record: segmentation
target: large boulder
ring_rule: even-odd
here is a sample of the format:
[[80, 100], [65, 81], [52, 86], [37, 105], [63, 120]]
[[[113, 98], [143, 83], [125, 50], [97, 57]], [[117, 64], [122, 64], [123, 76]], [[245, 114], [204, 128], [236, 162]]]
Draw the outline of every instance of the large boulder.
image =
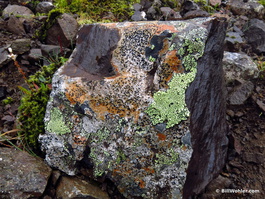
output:
[[[188, 175], [187, 186], [184, 197], [188, 198], [202, 191], [209, 182], [217, 176], [223, 166], [226, 155], [226, 148], [225, 99], [223, 89], [223, 76], [221, 63], [223, 52], [223, 44], [225, 36], [225, 22], [210, 18], [200, 18], [186, 21], [148, 22], [97, 24], [83, 26], [78, 33], [77, 46], [67, 63], [58, 70], [53, 78], [53, 87], [45, 118], [45, 125], [46, 133], [38, 138], [42, 149], [46, 154], [46, 162], [51, 166], [59, 169], [70, 175], [78, 174], [80, 167], [89, 168], [93, 165], [93, 178], [109, 178], [126, 198], [181, 198], [185, 181]], [[191, 113], [191, 127], [189, 130], [189, 119]], [[194, 171], [195, 167], [199, 175]], [[192, 178], [196, 184], [192, 184]]]

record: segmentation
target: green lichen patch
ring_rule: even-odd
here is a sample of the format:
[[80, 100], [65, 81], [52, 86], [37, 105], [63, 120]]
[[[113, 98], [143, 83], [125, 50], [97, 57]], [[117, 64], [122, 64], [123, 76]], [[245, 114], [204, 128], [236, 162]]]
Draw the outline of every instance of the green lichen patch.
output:
[[198, 34], [202, 36], [202, 38], [198, 38], [195, 33], [197, 31], [192, 30], [189, 35], [182, 36], [183, 42], [179, 47], [177, 43], [171, 43], [170, 49], [176, 48], [177, 52], [185, 71], [184, 73], [175, 73], [171, 80], [168, 84], [169, 88], [165, 91], [159, 91], [155, 93], [153, 97], [154, 101], [148, 108], [146, 112], [150, 117], [154, 125], [161, 123], [167, 123], [167, 128], [172, 127], [182, 121], [187, 119], [189, 116], [189, 111], [186, 105], [185, 96], [186, 90], [190, 84], [194, 79], [196, 75], [197, 68], [197, 61], [203, 54], [205, 45], [203, 40], [205, 37], [205, 33], [198, 28]]
[[176, 152], [172, 149], [168, 149], [166, 154], [156, 154], [156, 158], [155, 163], [156, 167], [159, 167], [163, 165], [171, 165], [175, 163], [176, 163], [179, 158], [179, 156], [177, 152]]
[[48, 132], [55, 133], [61, 135], [71, 132], [68, 126], [66, 126], [63, 115], [62, 115], [61, 111], [57, 108], [52, 108], [50, 112], [50, 121], [48, 123], [46, 128]]
[[185, 92], [190, 83], [194, 80], [196, 73], [196, 69], [193, 69], [193, 71], [189, 73], [185, 74], [175, 74], [169, 84], [169, 89], [165, 91], [159, 91], [154, 94], [154, 102], [148, 108], [146, 112], [151, 118], [153, 125], [166, 122], [167, 124], [167, 128], [173, 127], [176, 124], [183, 120], [186, 120], [189, 115], [189, 111], [186, 106], [185, 99]]

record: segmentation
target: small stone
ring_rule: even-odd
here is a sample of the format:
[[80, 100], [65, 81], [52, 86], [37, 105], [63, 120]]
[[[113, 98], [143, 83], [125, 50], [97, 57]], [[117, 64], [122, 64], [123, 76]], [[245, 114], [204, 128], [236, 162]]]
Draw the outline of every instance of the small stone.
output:
[[235, 151], [239, 154], [241, 154], [241, 152], [243, 148], [239, 140], [235, 138], [234, 141], [234, 147]]
[[18, 35], [25, 35], [26, 33], [24, 28], [23, 23], [20, 19], [14, 16], [10, 16], [10, 17], [7, 23], [7, 30], [12, 33]]
[[245, 28], [244, 35], [246, 39], [247, 42], [252, 46], [253, 50], [254, 51], [258, 53], [264, 53], [265, 51], [265, 22], [261, 20], [257, 19], [252, 19], [247, 23], [245, 24]]
[[260, 86], [256, 86], [256, 90], [255, 88], [256, 92], [260, 92], [261, 91], [261, 87]]
[[256, 102], [260, 109], [262, 109], [265, 113], [265, 105], [262, 101], [258, 100]]
[[179, 12], [175, 12], [174, 10], [169, 7], [161, 7], [160, 9], [163, 14], [163, 15], [165, 18], [165, 20], [174, 20], [181, 19], [182, 17]]
[[7, 94], [6, 90], [6, 87], [0, 86], [0, 100], [7, 98], [6, 97], [6, 92]]
[[33, 61], [37, 61], [41, 59], [43, 55], [42, 56], [42, 52], [41, 49], [32, 48], [31, 50], [30, 48], [30, 52], [28, 56], [28, 59]]
[[260, 164], [264, 163], [264, 154], [260, 153], [256, 153], [244, 152], [242, 156], [243, 160], [247, 161], [248, 162], [257, 163], [255, 164]]
[[58, 181], [61, 176], [61, 172], [58, 170], [54, 170], [52, 171], [51, 182], [54, 187], [56, 185]]
[[244, 104], [245, 101], [250, 97], [252, 92], [254, 89], [254, 84], [252, 82], [248, 81], [249, 82], [245, 82], [235, 88], [233, 92], [229, 94], [228, 99], [229, 103], [232, 105], [240, 105]]
[[231, 44], [243, 43], [243, 40], [239, 33], [235, 32], [228, 32], [226, 33], [226, 37], [225, 41], [228, 42], [233, 43]]
[[235, 113], [235, 116], [237, 117], [241, 117], [245, 114], [243, 112], [239, 111]]
[[7, 47], [2, 47], [4, 48], [0, 48], [0, 68], [12, 60], [9, 56], [9, 51], [8, 53]]
[[253, 61], [251, 57], [244, 53], [238, 53], [224, 51], [223, 64], [223, 66], [225, 77], [227, 84], [231, 83], [229, 82], [234, 82], [238, 78], [245, 80], [251, 80], [257, 78], [259, 75], [259, 71], [257, 66]]
[[203, 10], [192, 10], [194, 11], [190, 11], [186, 13], [183, 17], [183, 19], [190, 19], [200, 17], [209, 17], [210, 15], [209, 13]]
[[231, 182], [232, 183], [230, 179], [221, 175], [219, 175], [219, 176], [212, 181], [211, 181], [207, 187], [207, 190], [210, 191], [216, 192], [217, 189], [225, 188], [230, 186]]
[[133, 6], [135, 11], [140, 11], [143, 7], [141, 4], [137, 3], [136, 2]]
[[52, 10], [53, 9], [54, 9], [55, 6], [51, 3], [53, 2], [44, 1], [42, 2], [40, 2], [36, 7], [36, 12], [39, 13], [50, 13], [48, 12]]
[[198, 10], [200, 9], [198, 5], [192, 1], [185, 1], [182, 5], [181, 11], [180, 13], [184, 18], [184, 16], [187, 12], [192, 11]]
[[43, 160], [37, 157], [34, 157], [23, 151], [19, 151], [13, 148], [0, 147], [0, 159], [1, 157], [0, 166], [0, 185], [1, 189], [0, 196], [4, 196], [4, 198], [19, 198], [23, 199], [30, 198], [36, 198], [41, 197], [45, 189], [50, 175], [52, 170], [43, 161]]
[[12, 48], [14, 54], [22, 54], [29, 51], [31, 47], [31, 40], [29, 39], [18, 39], [14, 41], [13, 41], [11, 45], [11, 49]]
[[34, 14], [30, 9], [24, 6], [14, 5], [9, 4], [3, 11], [3, 16], [5, 15], [12, 16], [10, 15], [27, 17], [32, 17]]
[[76, 36], [79, 26], [76, 20], [72, 15], [65, 13], [56, 19], [56, 20], [55, 24], [50, 28], [47, 31], [46, 43], [49, 44], [54, 45], [58, 45], [66, 48], [70, 46], [75, 42], [76, 38]]
[[223, 0], [209, 0], [209, 4], [212, 6], [216, 6], [221, 5], [222, 1]]
[[230, 9], [233, 14], [236, 15], [246, 16], [250, 18], [258, 18], [262, 19], [264, 15], [265, 11], [265, 7], [256, 1], [251, 1], [243, 2], [239, 0], [234, 0], [232, 1], [228, 1], [227, 5]]
[[130, 18], [134, 21], [142, 21], [147, 20], [146, 17], [146, 13], [143, 11], [135, 11], [134, 15]]
[[24, 65], [30, 65], [30, 62], [26, 60], [22, 59], [24, 60], [21, 60], [21, 64]]
[[104, 199], [109, 199], [109, 197], [107, 193], [103, 191], [98, 187], [76, 177], [69, 177], [63, 176], [60, 181], [57, 187], [56, 192], [56, 196], [59, 198], [67, 199], [82, 198]]
[[230, 117], [234, 117], [235, 115], [234, 111], [232, 110], [227, 110], [226, 112]]
[[14, 122], [15, 118], [14, 116], [9, 115], [6, 115], [0, 119], [7, 122]]

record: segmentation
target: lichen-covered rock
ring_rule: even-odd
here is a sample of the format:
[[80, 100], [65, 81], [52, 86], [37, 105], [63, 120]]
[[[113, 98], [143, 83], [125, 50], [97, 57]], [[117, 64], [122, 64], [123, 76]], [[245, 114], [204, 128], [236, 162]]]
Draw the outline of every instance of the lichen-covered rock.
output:
[[[186, 178], [186, 170], [192, 154], [191, 137], [188, 124], [190, 112], [185, 103], [186, 98], [192, 96], [185, 96], [186, 90], [194, 79], [197, 71], [197, 61], [203, 56], [207, 39], [214, 20], [210, 18], [200, 18], [187, 21], [120, 23], [84, 25], [78, 33], [77, 46], [67, 63], [58, 70], [53, 79], [53, 87], [45, 118], [46, 133], [38, 138], [43, 149], [46, 153], [46, 160], [49, 165], [57, 168], [71, 175], [76, 175], [81, 162], [89, 162], [93, 164], [93, 174], [94, 178], [105, 176], [114, 182], [122, 194], [127, 198], [181, 198], [183, 186]], [[222, 150], [222, 154], [217, 157], [218, 163], [220, 158], [225, 155]], [[219, 136], [224, 136], [226, 132], [221, 132]], [[215, 47], [219, 50], [223, 45]], [[222, 96], [221, 92], [217, 97]]]

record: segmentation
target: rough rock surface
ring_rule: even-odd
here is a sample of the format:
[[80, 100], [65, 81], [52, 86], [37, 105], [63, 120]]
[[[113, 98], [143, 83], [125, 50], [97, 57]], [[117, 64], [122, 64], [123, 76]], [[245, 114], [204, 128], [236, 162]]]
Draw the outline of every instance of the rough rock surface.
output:
[[5, 198], [18, 199], [16, 198], [26, 199], [32, 197], [40, 197], [43, 193], [46, 187], [49, 177], [51, 173], [51, 168], [46, 165], [41, 158], [37, 158], [30, 155], [25, 152], [15, 150], [15, 149], [0, 147], [0, 198]]
[[[210, 111], [210, 118], [206, 113], [202, 119], [208, 117], [208, 125], [198, 126], [197, 130], [205, 137], [209, 138], [213, 152], [206, 145], [207, 157], [203, 156], [204, 166], [202, 174], [206, 172], [209, 176], [204, 182], [198, 181], [200, 187], [195, 191], [201, 191], [219, 170], [223, 165], [225, 154], [225, 138], [226, 130], [223, 122], [225, 109], [223, 102], [222, 81], [219, 81], [222, 75], [222, 70], [219, 66], [222, 55], [222, 43], [225, 30], [224, 23], [210, 18], [202, 18], [185, 21], [124, 23], [85, 25], [79, 32], [76, 48], [69, 61], [57, 71], [53, 79], [53, 89], [45, 117], [46, 133], [39, 138], [42, 148], [46, 153], [46, 160], [49, 165], [57, 168], [71, 175], [75, 175], [82, 161], [92, 163], [94, 178], [105, 176], [114, 182], [122, 194], [127, 198], [141, 197], [146, 198], [180, 198], [186, 177], [186, 171], [192, 152], [188, 123], [189, 111], [185, 102], [185, 98], [192, 98], [193, 93], [185, 95], [185, 91], [196, 76], [197, 62], [203, 56], [206, 40], [210, 39], [209, 49], [213, 49], [214, 53], [207, 52], [206, 59], [210, 59], [207, 66], [201, 64], [199, 71], [208, 75], [204, 83], [213, 82], [209, 87], [213, 96], [206, 95], [196, 96], [203, 101], [216, 100], [217, 104], [212, 104]], [[188, 102], [193, 114], [198, 115], [201, 106], [195, 106], [194, 99]], [[193, 126], [203, 122], [198, 118], [191, 121]], [[200, 140], [200, 145], [207, 144], [208, 140]], [[212, 134], [221, 125], [218, 135]], [[213, 92], [214, 88], [218, 90], [218, 95]], [[201, 159], [201, 152], [195, 157]], [[196, 129], [192, 128], [192, 133], [195, 134]], [[195, 159], [192, 164], [199, 164]], [[197, 146], [196, 141], [192, 140], [193, 144]], [[210, 55], [216, 58], [214, 62]], [[221, 34], [220, 38], [215, 36]]]
[[59, 182], [56, 194], [57, 198], [67, 199], [82, 198], [105, 199], [109, 199], [109, 197], [107, 193], [102, 191], [100, 188], [90, 183], [75, 177], [69, 177], [63, 176], [60, 180], [60, 182]]

